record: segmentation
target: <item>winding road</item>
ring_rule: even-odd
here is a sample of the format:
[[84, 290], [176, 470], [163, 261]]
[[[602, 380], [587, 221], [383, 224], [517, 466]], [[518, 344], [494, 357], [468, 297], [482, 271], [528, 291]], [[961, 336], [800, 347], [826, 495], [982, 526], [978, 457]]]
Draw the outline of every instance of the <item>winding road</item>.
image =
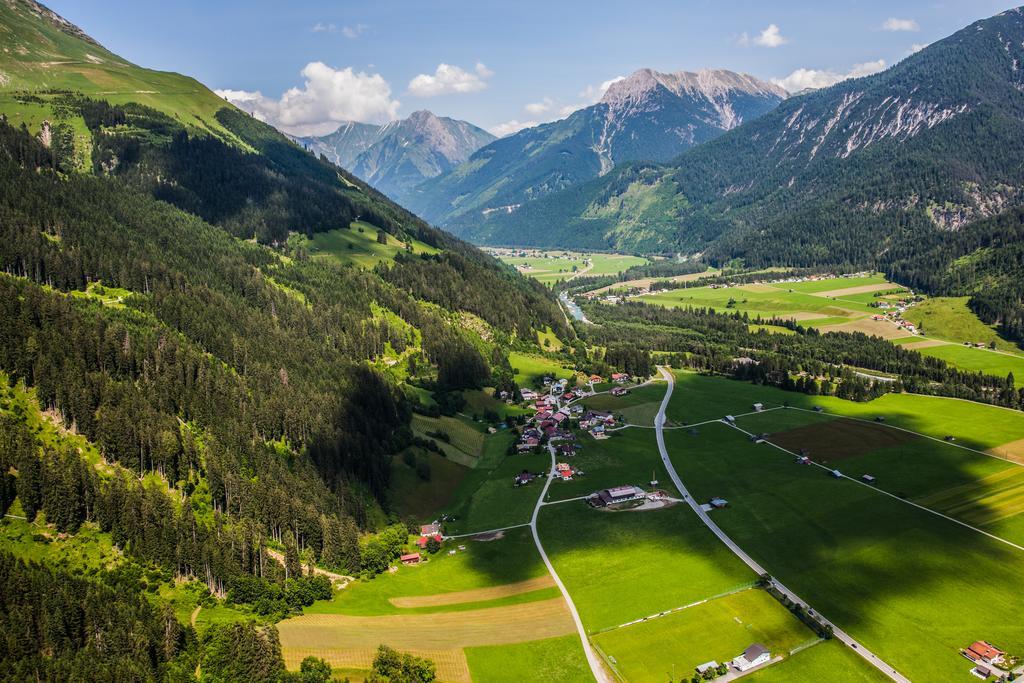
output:
[[549, 443], [548, 448], [551, 458], [551, 468], [537, 502], [529, 525], [538, 551], [552, 578], [561, 592], [575, 623], [591, 671], [597, 683], [614, 683], [605, 669], [601, 659], [592, 646], [587, 635], [578, 612], [568, 591], [555, 570], [542, 545], [537, 529], [537, 520], [549, 487], [555, 475], [556, 455], [554, 446]]
[[[701, 520], [728, 548], [759, 576], [770, 575], [765, 569], [744, 551], [723, 531], [717, 525], [693, 498], [679, 477], [669, 457], [665, 443], [663, 430], [666, 419], [665, 413], [674, 389], [674, 375], [667, 368], [659, 367], [660, 372], [667, 382], [666, 392], [655, 420], [657, 443], [664, 464], [673, 482], [680, 493]], [[901, 683], [911, 683], [908, 679], [837, 626], [812, 609], [791, 590], [772, 578], [771, 582], [774, 588], [794, 602], [801, 605], [825, 624], [832, 627], [835, 639], [845, 644], [866, 661], [894, 681]], [[538, 549], [540, 544], [537, 539]]]

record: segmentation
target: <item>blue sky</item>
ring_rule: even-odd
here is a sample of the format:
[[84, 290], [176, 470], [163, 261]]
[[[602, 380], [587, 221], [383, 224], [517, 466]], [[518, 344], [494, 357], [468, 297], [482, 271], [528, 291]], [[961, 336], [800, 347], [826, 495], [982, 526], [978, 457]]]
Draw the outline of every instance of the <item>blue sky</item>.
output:
[[645, 66], [664, 71], [725, 68], [780, 82], [789, 89], [828, 83], [849, 74], [862, 74], [899, 61], [914, 49], [1018, 3], [995, 0], [849, 0], [845, 2], [741, 0], [635, 0], [612, 3], [553, 0], [505, 2], [438, 0], [315, 1], [197, 0], [114, 2], [107, 0], [50, 0], [47, 4], [115, 52], [143, 66], [188, 73], [275, 124], [296, 133], [324, 133], [346, 118], [380, 122], [420, 109], [464, 119], [501, 134], [528, 123], [551, 120], [599, 98], [602, 84]]

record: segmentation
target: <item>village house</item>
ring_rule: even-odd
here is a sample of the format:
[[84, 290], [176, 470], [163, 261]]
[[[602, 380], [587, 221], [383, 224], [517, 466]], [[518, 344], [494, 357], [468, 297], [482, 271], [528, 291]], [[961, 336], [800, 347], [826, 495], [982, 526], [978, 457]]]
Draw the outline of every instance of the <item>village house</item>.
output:
[[513, 482], [514, 487], [518, 487], [526, 485], [530, 483], [535, 476], [524, 469], [520, 474], [518, 474], [514, 477]]
[[421, 549], [425, 549], [430, 539], [437, 541], [439, 543], [443, 542], [443, 537], [440, 533], [436, 533], [428, 536], [421, 536], [416, 542], [417, 546], [421, 548]]
[[420, 563], [421, 559], [421, 554], [419, 552], [406, 554], [401, 555], [399, 559], [405, 565], [415, 565]]
[[441, 531], [440, 525], [438, 522], [434, 522], [426, 525], [421, 525], [420, 530], [420, 536], [428, 536], [440, 533]]
[[602, 490], [595, 493], [588, 497], [588, 502], [595, 507], [604, 507], [636, 500], [643, 500], [646, 496], [644, 491], [638, 487], [630, 485], [625, 485]]
[[1005, 653], [986, 641], [976, 641], [967, 648], [961, 651], [962, 655], [971, 661], [976, 662], [981, 662], [987, 664], [997, 664], [1001, 663]]
[[717, 661], [711, 659], [711, 661], [698, 665], [696, 668], [697, 673], [702, 677], [704, 676], [705, 672], [714, 671], [718, 669], [719, 665]]
[[603, 383], [603, 378], [599, 375], [594, 374], [590, 376], [589, 381], [592, 383]]
[[630, 380], [630, 375], [627, 373], [612, 373], [611, 376], [612, 381], [619, 384], [627, 382]]
[[521, 395], [524, 401], [533, 401], [537, 399], [537, 393], [531, 389], [523, 388], [519, 390]]
[[625, 387], [615, 387], [609, 392], [614, 396], [623, 396], [629, 393]]
[[745, 672], [770, 660], [770, 652], [765, 646], [759, 643], [755, 643], [746, 648], [742, 654], [732, 660], [732, 664], [739, 672]]

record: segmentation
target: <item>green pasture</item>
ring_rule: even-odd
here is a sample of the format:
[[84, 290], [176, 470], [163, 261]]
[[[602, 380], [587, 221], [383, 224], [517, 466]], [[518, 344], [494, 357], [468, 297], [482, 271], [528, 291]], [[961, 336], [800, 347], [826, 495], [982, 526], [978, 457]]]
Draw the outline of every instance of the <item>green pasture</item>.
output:
[[757, 579], [700, 521], [688, 506], [682, 505], [650, 511], [608, 512], [591, 509], [583, 500], [542, 507], [538, 522], [538, 531], [553, 565], [570, 593], [586, 629], [591, 633], [737, 589]]
[[508, 357], [516, 376], [516, 382], [521, 386], [529, 386], [545, 376], [551, 376], [555, 378], [572, 378], [575, 374], [575, 370], [569, 367], [565, 367], [561, 362], [544, 356], [515, 352], [511, 352]]
[[969, 371], [978, 372], [999, 377], [1006, 377], [1011, 372], [1014, 376], [1014, 382], [1016, 387], [1024, 387], [1024, 355], [1008, 355], [1009, 352], [997, 352], [986, 349], [968, 347], [961, 344], [949, 344], [938, 346], [933, 346], [916, 349], [921, 354], [942, 359], [951, 365]]
[[503, 683], [510, 681], [545, 683], [585, 683], [593, 680], [578, 636], [574, 634], [556, 638], [505, 645], [464, 648], [472, 679], [476, 683]]
[[823, 642], [801, 651], [784, 661], [750, 674], [746, 679], [752, 683], [790, 683], [794, 681], [828, 681], [832, 683], [864, 683], [888, 681], [888, 678], [839, 641], [832, 640]]
[[[482, 454], [485, 438], [484, 427], [473, 422], [467, 418], [446, 416], [430, 417], [418, 413], [413, 415], [411, 425], [414, 434], [422, 438], [433, 440], [449, 459], [468, 467], [476, 467]], [[448, 439], [433, 435], [446, 434]]]
[[809, 409], [818, 406], [833, 414], [872, 420], [877, 416], [885, 416], [887, 423], [939, 438], [952, 434], [960, 444], [980, 449], [987, 449], [1024, 438], [1024, 413], [994, 406], [948, 398], [909, 394], [888, 394], [869, 402], [860, 403], [831, 397], [807, 395], [740, 381], [677, 371], [675, 390], [667, 412], [670, 423], [680, 424], [719, 418], [727, 414], [737, 415], [751, 411], [753, 402], [762, 402], [766, 407], [788, 405]]
[[437, 512], [449, 505], [461, 483], [470, 470], [463, 466], [439, 454], [414, 447], [413, 451], [417, 461], [425, 461], [429, 467], [429, 479], [423, 479], [414, 468], [406, 464], [402, 456], [397, 455], [392, 458], [389, 491], [390, 507], [403, 518], [410, 516], [420, 520], [433, 519]]
[[664, 382], [660, 381], [650, 385], [630, 389], [628, 394], [624, 396], [614, 396], [609, 393], [603, 393], [584, 399], [583, 404], [588, 409], [608, 411], [621, 416], [630, 424], [652, 426], [654, 418], [660, 407], [660, 403], [664, 395], [666, 386]]
[[994, 341], [999, 349], [1009, 351], [1017, 351], [1021, 350], [1012, 342], [1004, 339], [997, 334], [995, 327], [982, 322], [968, 307], [969, 297], [936, 297], [928, 299], [909, 308], [904, 315], [905, 319], [909, 320], [922, 329], [926, 336], [961, 344], [966, 341], [987, 344]]
[[[879, 285], [888, 283], [886, 279], [882, 274], [874, 274], [866, 276], [839, 278], [833, 278], [803, 282], [785, 283], [780, 283], [773, 286], [805, 293], [816, 293], [872, 285]], [[891, 284], [894, 289], [900, 285]]]
[[773, 657], [778, 655], [787, 656], [791, 650], [818, 637], [780, 603], [766, 592], [759, 589], [748, 589], [714, 599], [665, 616], [598, 634], [593, 640], [609, 659], [613, 659], [618, 673], [632, 683], [661, 683], [691, 674], [697, 666], [709, 661], [728, 662], [740, 654], [751, 644], [760, 643], [768, 647]]
[[515, 441], [511, 432], [503, 431], [487, 438], [479, 465], [463, 479], [447, 509], [456, 519], [446, 524], [446, 533], [457, 534], [480, 532], [529, 522], [543, 486], [543, 478], [538, 478], [526, 486], [515, 488], [512, 484], [513, 477], [523, 471], [547, 473], [550, 469], [550, 456], [546, 451], [535, 454], [508, 454], [508, 447]]
[[[533, 278], [545, 284], [551, 284], [583, 273], [587, 276], [616, 275], [633, 266], [648, 263], [648, 259], [641, 257], [617, 254], [595, 254], [560, 251], [543, 252], [537, 256], [521, 257], [503, 256], [499, 258], [504, 262], [515, 267], [530, 266], [523, 274]], [[590, 268], [587, 270], [586, 260], [590, 260]]]
[[[341, 614], [367, 616], [467, 610], [525, 601], [557, 597], [557, 588], [547, 588], [503, 599], [431, 607], [399, 608], [388, 601], [392, 598], [431, 595], [498, 586], [543, 576], [547, 571], [537, 552], [529, 528], [509, 530], [501, 539], [486, 542], [463, 539], [447, 541], [442, 551], [429, 557], [428, 562], [415, 566], [400, 566], [397, 571], [358, 581], [337, 592], [331, 601], [319, 601], [304, 610], [306, 614]], [[467, 549], [448, 556], [447, 551], [461, 544]]]
[[354, 221], [348, 229], [340, 229], [319, 233], [307, 242], [311, 257], [322, 259], [343, 265], [353, 265], [370, 270], [382, 261], [392, 261], [397, 254], [407, 250], [407, 244], [411, 247], [411, 253], [418, 254], [424, 253], [431, 254], [439, 253], [437, 249], [414, 239], [407, 243], [387, 233], [387, 244], [381, 244], [376, 241], [379, 228], [363, 221]]
[[730, 501], [730, 507], [711, 513], [716, 521], [739, 545], [815, 608], [913, 680], [964, 680], [969, 667], [958, 650], [976, 639], [987, 639], [1014, 653], [1024, 651], [1024, 630], [1016, 616], [1017, 604], [1006, 597], [1016, 593], [1024, 567], [1024, 552], [852, 481], [831, 479], [821, 468], [795, 465], [792, 457], [767, 445], [750, 443], [746, 436], [723, 425], [707, 425], [698, 438], [674, 431], [667, 435], [669, 452], [681, 477], [698, 500], [720, 495]]

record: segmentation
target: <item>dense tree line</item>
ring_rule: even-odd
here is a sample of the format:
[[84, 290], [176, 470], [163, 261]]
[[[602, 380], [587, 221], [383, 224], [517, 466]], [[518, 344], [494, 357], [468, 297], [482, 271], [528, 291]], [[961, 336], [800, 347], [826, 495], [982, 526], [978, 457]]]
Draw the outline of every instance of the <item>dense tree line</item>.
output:
[[[1024, 393], [1015, 388], [1012, 377], [1004, 378], [964, 371], [948, 366], [945, 362], [861, 333], [821, 333], [784, 319], [752, 320], [745, 314], [722, 314], [706, 308], [668, 308], [632, 302], [617, 306], [591, 304], [586, 307], [587, 316], [597, 324], [581, 329], [589, 344], [603, 346], [628, 338], [635, 349], [669, 352], [667, 363], [700, 369], [809, 393], [827, 393], [864, 401], [886, 392], [899, 390], [969, 399], [1019, 409], [1024, 405]], [[750, 331], [752, 321], [790, 328], [796, 335], [775, 334], [765, 330]], [[894, 376], [899, 381], [887, 382], [856, 374], [856, 368]]]

